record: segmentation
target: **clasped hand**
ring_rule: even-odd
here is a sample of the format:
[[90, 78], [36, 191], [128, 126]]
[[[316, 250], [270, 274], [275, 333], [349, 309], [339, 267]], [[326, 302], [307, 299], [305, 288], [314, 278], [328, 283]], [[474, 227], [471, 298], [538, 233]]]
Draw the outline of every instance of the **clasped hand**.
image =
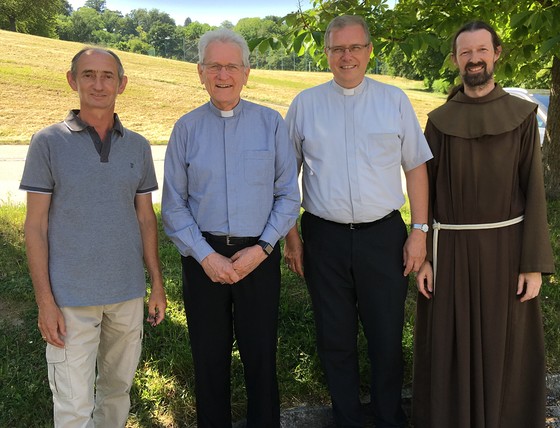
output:
[[243, 249], [237, 252], [230, 258], [215, 252], [203, 259], [201, 265], [209, 278], [214, 282], [225, 284], [233, 284], [238, 282], [249, 274], [261, 263], [265, 260], [266, 255], [259, 245], [255, 245]]

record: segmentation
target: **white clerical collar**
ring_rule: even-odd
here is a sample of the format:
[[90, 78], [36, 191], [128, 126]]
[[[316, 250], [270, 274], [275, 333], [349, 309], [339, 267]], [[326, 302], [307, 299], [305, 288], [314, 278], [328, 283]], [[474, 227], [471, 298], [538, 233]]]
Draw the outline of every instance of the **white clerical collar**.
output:
[[211, 100], [208, 104], [210, 108], [211, 111], [217, 116], [224, 118], [230, 118], [240, 114], [242, 110], [243, 103], [241, 99], [238, 104], [231, 110], [224, 111], [216, 107]]
[[352, 96], [357, 95], [363, 92], [365, 88], [366, 84], [366, 79], [364, 78], [361, 83], [357, 86], [353, 88], [345, 88], [341, 86], [333, 79], [332, 82], [334, 89], [341, 94], [345, 96]]

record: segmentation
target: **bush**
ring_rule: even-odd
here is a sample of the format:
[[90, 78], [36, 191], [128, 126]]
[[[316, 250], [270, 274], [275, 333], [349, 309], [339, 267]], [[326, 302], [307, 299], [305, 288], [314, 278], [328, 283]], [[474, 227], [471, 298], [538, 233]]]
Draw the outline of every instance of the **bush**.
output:
[[444, 79], [438, 79], [433, 82], [432, 87], [433, 91], [439, 93], [448, 94], [449, 90], [451, 86], [451, 83]]

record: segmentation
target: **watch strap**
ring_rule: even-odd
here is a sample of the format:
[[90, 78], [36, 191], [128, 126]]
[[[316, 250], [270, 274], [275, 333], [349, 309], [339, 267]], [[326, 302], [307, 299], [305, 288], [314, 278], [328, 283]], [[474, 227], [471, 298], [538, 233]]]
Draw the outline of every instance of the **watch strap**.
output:
[[268, 256], [273, 252], [274, 248], [271, 244], [263, 240], [259, 240], [258, 243], [259, 247], [260, 245], [261, 247], [267, 256]]
[[428, 224], [422, 223], [424, 224], [415, 223], [410, 226], [414, 229], [422, 230], [421, 231], [426, 233], [429, 231], [429, 227]]

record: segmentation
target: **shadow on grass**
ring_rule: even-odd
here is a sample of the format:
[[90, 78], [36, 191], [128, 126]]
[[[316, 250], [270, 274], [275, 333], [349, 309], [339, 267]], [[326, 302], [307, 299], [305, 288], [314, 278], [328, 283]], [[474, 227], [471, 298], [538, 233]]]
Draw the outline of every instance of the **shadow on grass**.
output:
[[[0, 277], [0, 375], [0, 427], [52, 427], [52, 402], [48, 384], [43, 342], [37, 328], [37, 313], [30, 280], [25, 265], [22, 231], [24, 208], [0, 209], [0, 255], [2, 262]], [[144, 348], [131, 393], [132, 408], [127, 427], [196, 427], [193, 366], [182, 299], [180, 256], [173, 245], [160, 229], [160, 255], [169, 305], [165, 321], [156, 328], [145, 325]], [[315, 332], [311, 304], [304, 281], [282, 267], [282, 282], [278, 340], [278, 378], [283, 410], [304, 405], [312, 407], [330, 404], [315, 346]], [[545, 278], [542, 294], [548, 369], [552, 374], [560, 371], [560, 286], [557, 274]], [[416, 290], [411, 284], [406, 304], [403, 346], [406, 366], [405, 386], [410, 384], [412, 373], [412, 344]], [[232, 363], [232, 411], [236, 421], [245, 418], [246, 398], [241, 360], [235, 348]], [[557, 266], [560, 266], [560, 202], [549, 203], [549, 220]], [[368, 394], [369, 367], [365, 337], [361, 331], [358, 339], [363, 396]]]

